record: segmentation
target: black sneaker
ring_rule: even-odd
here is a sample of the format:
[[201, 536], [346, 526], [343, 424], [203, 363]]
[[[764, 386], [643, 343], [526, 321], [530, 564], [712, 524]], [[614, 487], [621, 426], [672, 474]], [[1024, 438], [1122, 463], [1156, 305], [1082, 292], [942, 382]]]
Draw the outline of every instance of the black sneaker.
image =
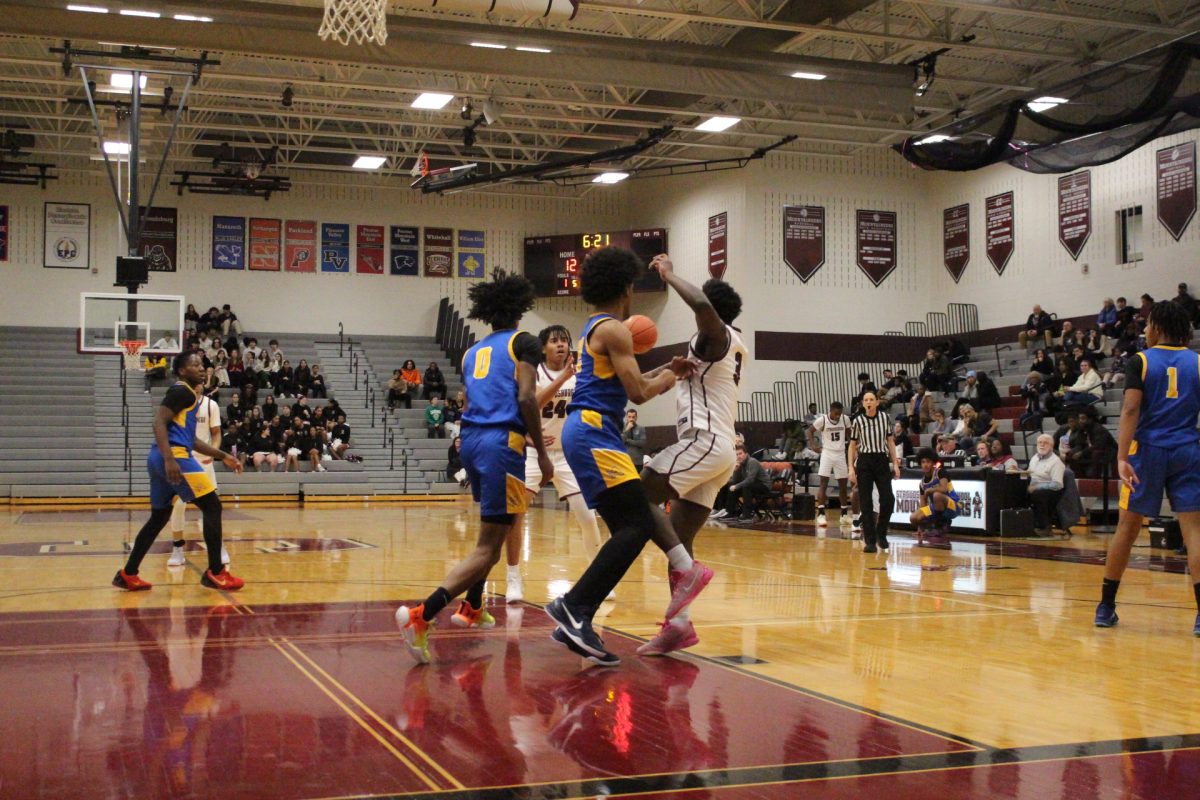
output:
[[556, 628], [552, 633], [552, 639], [557, 642], [567, 647], [570, 651], [595, 664], [602, 666], [617, 666], [621, 663], [619, 657], [611, 653], [606, 653], [605, 656], [595, 656], [576, 645], [562, 628]]
[[869, 544], [864, 547], [863, 552], [867, 554], [872, 554], [877, 552], [877, 547], [873, 544]]
[[571, 641], [590, 656], [601, 658], [616, 658], [605, 649], [603, 642], [593, 629], [590, 614], [581, 613], [579, 609], [572, 609], [560, 596], [545, 607], [546, 612]]
[[878, 544], [878, 548], [883, 551], [888, 551], [889, 546], [889, 542], [885, 536], [884, 538], [880, 539]]

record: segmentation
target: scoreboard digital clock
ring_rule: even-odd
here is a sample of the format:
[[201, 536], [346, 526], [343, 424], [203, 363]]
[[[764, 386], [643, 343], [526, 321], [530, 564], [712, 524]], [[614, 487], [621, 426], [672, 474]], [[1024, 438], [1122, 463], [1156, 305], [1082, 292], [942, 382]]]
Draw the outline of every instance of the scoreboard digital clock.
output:
[[[655, 256], [667, 251], [667, 230], [660, 228], [611, 232], [594, 232], [552, 236], [531, 237], [524, 239], [524, 274], [533, 284], [538, 297], [557, 297], [576, 296], [580, 295], [579, 274], [584, 260], [589, 253], [610, 246], [618, 246], [632, 251], [646, 264]], [[634, 290], [638, 292], [664, 291], [666, 286], [655, 272], [646, 269], [635, 284]]]

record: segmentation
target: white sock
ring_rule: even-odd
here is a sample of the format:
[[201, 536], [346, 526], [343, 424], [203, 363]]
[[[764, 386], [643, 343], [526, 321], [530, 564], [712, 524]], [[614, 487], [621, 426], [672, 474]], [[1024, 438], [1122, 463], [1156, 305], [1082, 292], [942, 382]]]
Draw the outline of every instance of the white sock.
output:
[[509, 579], [511, 580], [515, 578], [519, 580], [521, 576], [520, 565], [507, 565], [507, 574]]
[[686, 548], [682, 544], [678, 544], [666, 553], [672, 570], [681, 571], [685, 572], [691, 569], [693, 564], [693, 559], [687, 552]]
[[182, 533], [184, 526], [185, 516], [184, 518], [186, 504], [177, 498], [173, 504], [170, 524], [170, 528], [175, 535], [175, 540], [183, 538]]
[[601, 537], [596, 514], [593, 510], [588, 508], [584, 499], [581, 494], [574, 494], [567, 499], [568, 506], [582, 529], [583, 535], [583, 541], [589, 562], [595, 558], [601, 546]]

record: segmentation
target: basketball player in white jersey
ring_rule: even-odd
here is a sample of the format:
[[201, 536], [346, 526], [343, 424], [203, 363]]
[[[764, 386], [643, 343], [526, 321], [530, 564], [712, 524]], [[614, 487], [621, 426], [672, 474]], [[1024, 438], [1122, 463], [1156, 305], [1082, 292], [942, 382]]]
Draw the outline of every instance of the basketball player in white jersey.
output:
[[[657, 505], [671, 501], [670, 524], [691, 555], [694, 537], [707, 520], [719, 492], [727, 483], [736, 466], [735, 429], [738, 389], [749, 354], [738, 330], [731, 325], [741, 312], [742, 300], [729, 284], [715, 279], [707, 281], [701, 289], [676, 275], [668, 255], [660, 254], [648, 264], [694, 311], [697, 330], [689, 342], [687, 357], [698, 365], [690, 378], [678, 380], [675, 387], [678, 442], [662, 450], [644, 468], [640, 476], [655, 513], [665, 525], [666, 521]], [[662, 625], [659, 634], [636, 650], [641, 655], [661, 655], [699, 642], [686, 608]]]
[[813, 423], [813, 429], [821, 434], [821, 446], [818, 472], [819, 478], [817, 520], [817, 527], [827, 527], [827, 521], [825, 512], [828, 486], [831, 477], [837, 481], [839, 493], [839, 506], [841, 510], [840, 526], [850, 526], [848, 482], [849, 472], [847, 453], [849, 422], [843, 412], [842, 402], [833, 401], [828, 413], [820, 415]]
[[[220, 412], [218, 404], [206, 395], [202, 395], [196, 411], [196, 439], [216, 449], [220, 449], [222, 438]], [[176, 496], [171, 517], [171, 527], [173, 543], [172, 552], [168, 560], [168, 566], [182, 566], [188, 563], [184, 552], [185, 542], [183, 534], [186, 503]], [[212, 458], [197, 453], [195, 457], [216, 486], [216, 478]], [[222, 563], [228, 565], [231, 560], [223, 543], [220, 551]]]
[[[542, 330], [539, 335], [544, 351], [544, 362], [538, 367], [535, 395], [537, 404], [542, 410], [541, 419], [543, 440], [554, 469], [552, 481], [560, 501], [565, 500], [583, 531], [583, 540], [588, 561], [593, 560], [602, 545], [596, 513], [588, 507], [563, 453], [561, 438], [566, 411], [575, 389], [575, 371], [571, 334], [564, 326], [554, 325]], [[525, 514], [517, 514], [506, 541], [507, 578], [506, 585], [506, 603], [517, 603], [523, 599], [523, 588], [519, 562], [521, 540]], [[527, 447], [525, 483], [528, 492], [536, 497], [542, 485], [536, 450]]]

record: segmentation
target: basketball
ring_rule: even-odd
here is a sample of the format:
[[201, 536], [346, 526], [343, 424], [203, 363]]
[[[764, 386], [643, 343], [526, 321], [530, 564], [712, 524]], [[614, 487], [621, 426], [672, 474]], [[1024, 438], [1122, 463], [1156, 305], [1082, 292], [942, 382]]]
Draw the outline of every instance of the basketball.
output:
[[657, 341], [657, 327], [651, 319], [643, 315], [633, 315], [624, 321], [625, 326], [629, 329], [633, 339], [633, 350], [635, 354], [644, 354], [653, 348]]

